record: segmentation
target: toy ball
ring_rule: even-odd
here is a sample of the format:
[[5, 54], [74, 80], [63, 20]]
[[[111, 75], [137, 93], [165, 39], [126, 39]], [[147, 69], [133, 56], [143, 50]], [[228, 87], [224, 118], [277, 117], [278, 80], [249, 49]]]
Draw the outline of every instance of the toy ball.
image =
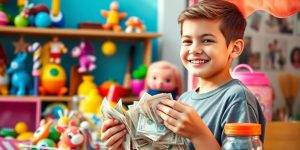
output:
[[110, 41], [105, 41], [102, 46], [102, 53], [107, 56], [111, 56], [115, 54], [116, 52], [116, 46], [114, 42]]
[[28, 26], [29, 22], [27, 18], [26, 18], [21, 15], [19, 15], [15, 17], [14, 22], [14, 23], [16, 27], [24, 27]]
[[0, 11], [0, 26], [2, 26], [6, 25], [9, 21], [8, 17], [7, 16], [4, 12]]
[[30, 140], [33, 136], [33, 132], [27, 132], [29, 131], [25, 132], [24, 132], [18, 135], [16, 139], [19, 140]]
[[24, 122], [18, 122], [15, 127], [15, 129], [16, 133], [20, 134], [25, 132], [28, 131], [28, 127], [26, 123]]
[[56, 147], [56, 144], [54, 143], [55, 142], [50, 139], [43, 139], [41, 140], [37, 143], [38, 150], [39, 149], [44, 149], [52, 147]]
[[51, 24], [51, 20], [49, 14], [45, 12], [41, 12], [37, 14], [35, 18], [35, 26], [41, 28], [46, 28], [50, 26]]

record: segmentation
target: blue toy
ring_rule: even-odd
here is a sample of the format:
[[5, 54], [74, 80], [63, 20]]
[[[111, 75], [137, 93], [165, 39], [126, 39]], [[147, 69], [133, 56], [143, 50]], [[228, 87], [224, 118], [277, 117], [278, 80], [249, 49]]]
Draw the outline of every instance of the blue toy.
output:
[[25, 67], [25, 60], [27, 56], [27, 53], [19, 53], [15, 59], [10, 63], [10, 66], [7, 71], [8, 74], [12, 74], [11, 77], [11, 88], [10, 93], [13, 95], [21, 96], [25, 95], [26, 91], [26, 89], [29, 90], [30, 82], [30, 76], [28, 72], [26, 72]]

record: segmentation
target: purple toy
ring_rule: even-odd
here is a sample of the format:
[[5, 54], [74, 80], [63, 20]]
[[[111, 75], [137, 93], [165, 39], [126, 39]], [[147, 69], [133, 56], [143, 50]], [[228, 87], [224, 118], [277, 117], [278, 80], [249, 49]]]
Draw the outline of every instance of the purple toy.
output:
[[80, 72], [80, 73], [94, 70], [96, 67], [97, 66], [93, 63], [96, 61], [96, 57], [93, 55], [94, 51], [94, 49], [91, 43], [87, 41], [82, 41], [79, 46], [74, 47], [72, 51], [72, 57], [78, 58], [79, 60], [80, 68], [79, 66], [78, 72]]

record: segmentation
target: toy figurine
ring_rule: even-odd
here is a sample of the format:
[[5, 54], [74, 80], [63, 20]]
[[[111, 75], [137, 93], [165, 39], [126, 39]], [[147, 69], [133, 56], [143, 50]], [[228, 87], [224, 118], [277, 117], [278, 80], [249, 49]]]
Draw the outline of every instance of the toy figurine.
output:
[[[171, 93], [174, 100], [178, 98], [176, 97], [182, 94], [182, 86], [183, 82], [181, 74], [178, 68], [170, 63], [166, 61], [160, 61], [152, 63], [149, 67], [148, 70], [146, 77], [146, 82], [145, 86], [144, 91], [151, 95], [153, 95], [161, 93]], [[143, 91], [142, 93], [139, 94], [143, 94]]]
[[94, 70], [96, 67], [97, 66], [93, 63], [96, 61], [96, 57], [93, 55], [94, 51], [94, 49], [91, 43], [87, 41], [82, 41], [79, 46], [74, 47], [72, 51], [72, 57], [73, 57], [77, 58], [78, 56], [80, 67], [78, 68], [78, 72], [80, 72], [80, 73]]
[[57, 64], [51, 63], [47, 63], [49, 64], [44, 65], [42, 70], [41, 77], [41, 83], [39, 89], [41, 95], [52, 94], [50, 95], [56, 94], [59, 96], [61, 96], [67, 93], [68, 90], [66, 86], [65, 87], [66, 81], [66, 74], [64, 68]]
[[122, 29], [120, 25], [119, 24], [120, 20], [125, 18], [127, 15], [127, 13], [122, 13], [118, 12], [119, 10], [119, 3], [115, 1], [110, 4], [110, 11], [103, 10], [102, 9], [101, 14], [107, 19], [106, 24], [103, 25], [103, 29], [106, 30], [112, 29], [114, 31], [121, 31]]
[[136, 31], [134, 32], [139, 33], [140, 33], [145, 31], [145, 27], [143, 23], [138, 17], [134, 16], [133, 17], [129, 17], [129, 18], [125, 23], [127, 27], [125, 30], [125, 32], [129, 32], [128, 33]]
[[18, 53], [16, 58], [11, 62], [10, 67], [7, 71], [8, 74], [12, 74], [11, 77], [11, 88], [10, 93], [14, 95], [21, 96], [25, 95], [27, 89], [29, 92], [30, 86], [30, 78], [29, 74], [25, 69], [25, 60], [27, 56], [27, 53]]
[[74, 121], [70, 121], [69, 126], [67, 127], [56, 126], [57, 132], [58, 130], [61, 134], [60, 140], [58, 143], [58, 148], [61, 149], [78, 149], [82, 146], [85, 141], [85, 136], [83, 132], [80, 128], [76, 127], [75, 123]]
[[61, 53], [64, 52], [62, 53], [67, 53], [67, 49], [62, 42], [60, 42], [58, 37], [54, 37], [50, 43], [50, 62], [53, 63], [60, 64], [61, 60]]

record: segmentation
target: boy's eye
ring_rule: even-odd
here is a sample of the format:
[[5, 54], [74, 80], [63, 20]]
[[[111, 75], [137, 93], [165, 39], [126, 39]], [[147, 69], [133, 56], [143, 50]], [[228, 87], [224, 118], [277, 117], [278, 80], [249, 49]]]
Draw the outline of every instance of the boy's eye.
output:
[[215, 41], [209, 39], [205, 39], [201, 42], [206, 43], [211, 43]]
[[184, 40], [183, 39], [182, 44], [187, 45], [189, 45], [193, 42], [190, 40]]

